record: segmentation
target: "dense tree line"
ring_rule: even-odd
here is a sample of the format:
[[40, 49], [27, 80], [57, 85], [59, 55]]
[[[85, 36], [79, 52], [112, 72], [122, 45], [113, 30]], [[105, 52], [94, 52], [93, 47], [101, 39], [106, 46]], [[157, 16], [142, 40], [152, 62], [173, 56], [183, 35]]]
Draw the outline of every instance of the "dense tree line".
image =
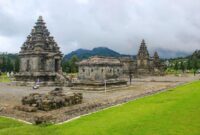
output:
[[70, 73], [77, 73], [78, 71], [78, 67], [77, 62], [79, 62], [79, 60], [77, 56], [75, 55], [70, 58], [72, 59], [67, 60], [62, 62], [62, 66], [63, 72]]
[[20, 62], [19, 61], [19, 57], [15, 54], [11, 54], [4, 53], [0, 54], [0, 71], [3, 72], [12, 72], [10, 71], [18, 72], [19, 70], [19, 66]]
[[173, 68], [175, 70], [182, 70], [184, 73], [186, 69], [187, 70], [198, 70], [200, 67], [200, 61], [195, 59], [196, 60], [190, 59], [186, 60], [188, 61], [178, 61], [180, 60], [174, 61], [176, 62], [169, 67]]
[[167, 67], [173, 69], [177, 71], [178, 70], [182, 70], [182, 72], [185, 72], [187, 70], [193, 70], [194, 72], [198, 70], [199, 68], [200, 70], [200, 51], [198, 50], [196, 51], [192, 54], [192, 55], [185, 58], [181, 58], [171, 59], [169, 60], [171, 61], [169, 67]]

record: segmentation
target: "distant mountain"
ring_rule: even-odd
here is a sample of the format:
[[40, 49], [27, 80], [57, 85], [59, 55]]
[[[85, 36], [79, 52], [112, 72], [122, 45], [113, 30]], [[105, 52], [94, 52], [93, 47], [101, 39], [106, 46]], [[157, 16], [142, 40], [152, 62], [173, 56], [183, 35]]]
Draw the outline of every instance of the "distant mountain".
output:
[[161, 58], [170, 58], [185, 57], [191, 55], [192, 51], [190, 54], [190, 52], [178, 51], [176, 49], [176, 51], [159, 48], [157, 48], [153, 50], [156, 50]]
[[[121, 54], [113, 50], [106, 47], [98, 47], [91, 50], [83, 49], [78, 49], [64, 56], [64, 60], [69, 60], [72, 56], [76, 55], [80, 60], [90, 58], [88, 57], [95, 56], [100, 56], [117, 57], [126, 57], [131, 56], [129, 55]], [[184, 57], [191, 56], [192, 52], [190, 53], [182, 51], [176, 51], [165, 49], [159, 48], [155, 48], [152, 50], [156, 50], [158, 53], [161, 59], [162, 58], [166, 59], [173, 58]], [[130, 55], [132, 56], [130, 57], [136, 58], [136, 55]]]
[[104, 47], [98, 47], [96, 48], [95, 48], [91, 50], [83, 49], [79, 49], [75, 51], [73, 51], [70, 53], [64, 56], [64, 60], [69, 60], [72, 56], [76, 55], [80, 60], [89, 58], [89, 57], [97, 55], [98, 56], [103, 56], [114, 57], [118, 57], [122, 56], [121, 54], [108, 48]]

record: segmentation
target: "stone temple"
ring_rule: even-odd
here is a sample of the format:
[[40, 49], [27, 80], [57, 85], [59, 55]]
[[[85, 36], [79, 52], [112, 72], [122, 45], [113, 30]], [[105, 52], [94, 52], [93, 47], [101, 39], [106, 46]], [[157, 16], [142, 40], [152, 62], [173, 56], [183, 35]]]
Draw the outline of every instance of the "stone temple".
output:
[[150, 56], [145, 42], [146, 41], [142, 40], [138, 53], [135, 58], [131, 57], [121, 57], [117, 58], [107, 57], [97, 56], [91, 57], [88, 59], [83, 60], [78, 63], [79, 70], [78, 71], [78, 78], [79, 82], [73, 84], [81, 86], [85, 85], [88, 86], [102, 86], [104, 85], [104, 81], [106, 80], [108, 85], [110, 84], [115, 85], [123, 85], [127, 83], [125, 78], [129, 77], [130, 78], [135, 77], [157, 75], [163, 75], [164, 68], [162, 63], [161, 62], [157, 52], [154, 53], [153, 57]]
[[102, 81], [110, 79], [115, 79], [120, 77], [123, 73], [122, 66], [121, 62], [117, 59], [111, 57], [95, 56], [93, 57], [89, 57], [91, 58], [82, 61], [78, 63], [79, 67], [79, 71], [78, 78], [81, 80], [97, 80]]
[[149, 54], [149, 52], [148, 51], [144, 40], [142, 40], [138, 53], [136, 57], [136, 61], [137, 65], [136, 68], [137, 66], [137, 73], [140, 74], [148, 74], [150, 71], [151, 60]]
[[74, 84], [74, 85], [79, 86], [89, 86], [87, 87], [94, 86], [104, 86], [105, 84], [105, 80], [107, 86], [118, 85], [126, 85], [127, 83], [127, 81], [126, 81], [121, 78], [123, 74], [123, 66], [119, 59], [111, 57], [95, 56], [94, 56], [87, 59], [83, 60], [78, 63], [79, 70], [78, 73], [78, 78], [79, 82], [75, 83]]
[[29, 36], [28, 34], [27, 39], [24, 43], [21, 48], [21, 51], [19, 52], [20, 62], [20, 69], [19, 73], [15, 75], [17, 84], [24, 85], [32, 85], [36, 82], [38, 82], [42, 85], [54, 85], [60, 82], [58, 79], [61, 78], [62, 74], [61, 61], [63, 56], [59, 49], [58, 45], [57, 44], [54, 40], [53, 36], [50, 36], [50, 33], [45, 25], [45, 23], [43, 20], [42, 16], [39, 16], [38, 20], [37, 21]]
[[135, 57], [131, 56], [120, 57], [119, 59], [122, 65], [123, 72], [122, 73], [125, 78], [128, 76], [130, 77], [131, 76], [136, 77], [154, 75], [152, 76], [163, 75], [164, 73], [164, 65], [161, 61], [157, 52], [155, 52], [153, 56], [150, 56], [150, 55], [147, 48], [146, 44], [144, 40], [142, 40], [142, 41], [137, 54]]
[[150, 56], [145, 42], [146, 41], [142, 40], [138, 53], [136, 57], [136, 63], [135, 68], [136, 72], [134, 72], [138, 75], [162, 75], [163, 73], [163, 64], [161, 62], [157, 52], [155, 52], [153, 57]]

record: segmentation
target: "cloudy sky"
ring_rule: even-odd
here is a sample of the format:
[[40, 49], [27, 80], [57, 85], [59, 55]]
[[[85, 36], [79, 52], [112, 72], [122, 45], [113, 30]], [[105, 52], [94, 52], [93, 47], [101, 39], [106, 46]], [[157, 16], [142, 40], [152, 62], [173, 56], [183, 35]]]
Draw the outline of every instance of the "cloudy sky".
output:
[[149, 50], [154, 50], [158, 48], [173, 50], [177, 50], [186, 52], [190, 52], [196, 49], [200, 49], [200, 0], [0, 0], [0, 52], [18, 52], [22, 44], [34, 25], [39, 15], [42, 15], [52, 36], [54, 36], [63, 53], [68, 53], [79, 48], [91, 49], [100, 46], [105, 46], [124, 54], [134, 54], [136, 53], [140, 43], [143, 38], [146, 40]]

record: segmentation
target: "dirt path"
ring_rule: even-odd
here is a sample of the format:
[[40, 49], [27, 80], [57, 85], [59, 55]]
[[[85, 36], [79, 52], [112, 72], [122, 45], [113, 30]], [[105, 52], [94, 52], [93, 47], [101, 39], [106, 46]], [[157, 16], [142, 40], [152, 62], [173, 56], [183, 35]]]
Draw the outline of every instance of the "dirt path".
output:
[[128, 101], [145, 95], [154, 93], [167, 88], [173, 87], [177, 85], [195, 80], [199, 79], [199, 76], [186, 75], [181, 77], [170, 76], [158, 77], [147, 77], [138, 79], [133, 79], [132, 85], [115, 90], [105, 92], [77, 91], [71, 90], [67, 87], [63, 88], [65, 93], [78, 92], [82, 92], [84, 99], [82, 104], [77, 105], [69, 107], [66, 107], [59, 109], [47, 112], [43, 111], [31, 112], [33, 113], [24, 112], [13, 109], [14, 106], [21, 104], [21, 98], [35, 92], [40, 93], [47, 93], [55, 88], [51, 87], [43, 87], [38, 90], [34, 90], [30, 87], [25, 87], [13, 86], [10, 84], [0, 83], [0, 115], [12, 117], [22, 119], [30, 122], [34, 122], [34, 117], [38, 115], [52, 115], [54, 118], [54, 122], [61, 122], [66, 120], [80, 115], [98, 110], [116, 104]]

